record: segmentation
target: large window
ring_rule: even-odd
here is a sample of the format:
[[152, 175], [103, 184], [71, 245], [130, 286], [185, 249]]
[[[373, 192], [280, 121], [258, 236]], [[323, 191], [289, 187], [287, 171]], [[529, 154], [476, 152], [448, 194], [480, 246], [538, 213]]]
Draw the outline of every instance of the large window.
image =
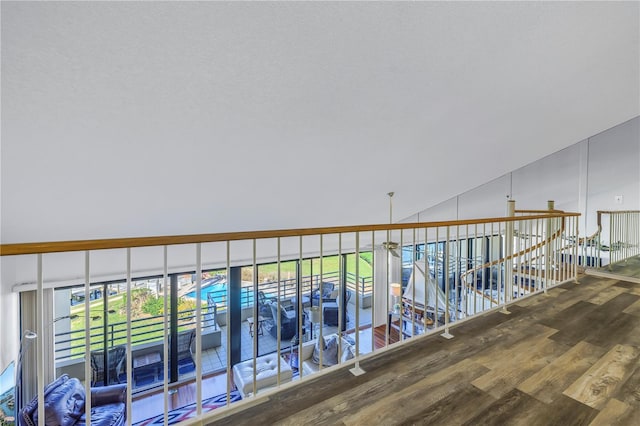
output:
[[[371, 323], [370, 308], [372, 289], [372, 252], [363, 252], [358, 259], [354, 253], [285, 261], [277, 263], [259, 264], [255, 273], [252, 266], [239, 267], [234, 283], [230, 283], [226, 269], [203, 272], [200, 296], [202, 312], [202, 370], [205, 375], [226, 370], [228, 357], [237, 362], [280, 350], [285, 353], [297, 339], [311, 340], [321, 327], [325, 333], [338, 332], [337, 310], [331, 311], [332, 319], [314, 317], [311, 311], [321, 303], [336, 304], [341, 296], [348, 302], [340, 323], [344, 332], [355, 328], [355, 295], [359, 296], [359, 323], [360, 327]], [[85, 286], [63, 288], [55, 290], [55, 355], [58, 374], [66, 372], [75, 377], [84, 377], [85, 335], [90, 334], [92, 385], [127, 381], [126, 363], [121, 356], [126, 350], [128, 331], [131, 336], [132, 369], [133, 389], [139, 391], [162, 385], [164, 378], [166, 361], [170, 383], [193, 377], [196, 369], [194, 361], [197, 293], [196, 276], [192, 273], [170, 275], [166, 283], [162, 277], [148, 277], [133, 279], [131, 283], [131, 301], [127, 300], [127, 283], [123, 281], [91, 284], [89, 295], [90, 330], [85, 330], [87, 308]], [[231, 341], [227, 341], [228, 318], [241, 324], [240, 329], [232, 328]], [[278, 334], [278, 306], [287, 313], [282, 315]], [[238, 296], [230, 296], [229, 286], [238, 290]], [[164, 342], [165, 333], [169, 343], [166, 360]], [[131, 306], [131, 321], [127, 322], [127, 305]], [[237, 313], [226, 316], [229, 309]]]
[[[130, 328], [133, 359], [134, 388], [144, 388], [162, 383], [163, 373], [165, 322], [165, 307], [167, 311], [168, 324], [167, 333], [170, 342], [175, 339], [180, 345], [169, 346], [169, 351], [189, 353], [189, 345], [193, 346], [193, 341], [185, 343], [183, 336], [195, 328], [195, 311], [196, 305], [192, 273], [172, 276], [167, 284], [160, 278], [149, 278], [133, 281], [131, 293], [131, 323], [127, 323], [127, 295], [125, 282], [113, 282], [92, 285], [90, 290], [89, 327], [92, 376], [91, 380], [93, 385], [126, 381], [126, 371], [120, 348], [126, 347], [128, 328]], [[55, 356], [57, 368], [74, 373], [76, 377], [81, 375], [84, 367], [86, 298], [84, 287], [73, 287], [55, 290]], [[224, 307], [224, 291], [220, 300], [215, 290], [207, 291], [203, 290], [203, 300], [202, 307], [204, 316], [203, 333], [218, 330], [216, 322], [217, 300]], [[171, 381], [179, 380], [184, 376], [194, 372], [195, 366], [190, 356], [175, 359], [170, 353], [169, 365], [175, 361], [178, 369], [172, 372]], [[206, 273], [204, 288], [216, 288], [205, 283], [216, 273]]]

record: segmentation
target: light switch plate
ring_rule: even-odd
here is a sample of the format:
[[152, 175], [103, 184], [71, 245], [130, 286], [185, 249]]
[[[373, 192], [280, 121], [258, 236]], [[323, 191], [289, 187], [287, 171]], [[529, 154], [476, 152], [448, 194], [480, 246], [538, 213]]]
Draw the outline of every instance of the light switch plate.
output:
[[623, 196], [621, 195], [615, 195], [614, 198], [616, 204], [623, 204]]

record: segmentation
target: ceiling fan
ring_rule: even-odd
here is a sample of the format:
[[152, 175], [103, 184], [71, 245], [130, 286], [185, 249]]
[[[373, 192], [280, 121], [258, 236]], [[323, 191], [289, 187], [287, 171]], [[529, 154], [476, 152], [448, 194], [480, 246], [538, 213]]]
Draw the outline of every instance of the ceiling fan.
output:
[[399, 246], [399, 244], [395, 242], [391, 241], [386, 241], [381, 244], [393, 257], [399, 258], [400, 256], [397, 250]]
[[[362, 248], [370, 250], [373, 249], [382, 249], [386, 250], [388, 254], [390, 254], [394, 257], [399, 258], [401, 257], [398, 250], [400, 248], [400, 244], [394, 241], [388, 240], [374, 246], [369, 245]], [[392, 222], [392, 198], [395, 192], [389, 192], [387, 195], [389, 196], [390, 210], [390, 225]]]
[[[400, 258], [400, 255], [397, 250], [399, 246], [399, 243], [391, 241], [386, 241], [381, 244], [393, 257]], [[394, 192], [389, 192], [387, 195], [389, 196], [389, 200], [390, 224], [392, 224], [392, 197], [394, 196]]]

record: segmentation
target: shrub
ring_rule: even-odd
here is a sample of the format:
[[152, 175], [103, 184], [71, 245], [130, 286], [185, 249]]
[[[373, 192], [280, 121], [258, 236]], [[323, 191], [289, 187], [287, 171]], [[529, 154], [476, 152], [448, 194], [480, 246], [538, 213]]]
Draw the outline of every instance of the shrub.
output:
[[162, 315], [164, 312], [164, 299], [153, 296], [146, 299], [142, 308], [143, 312], [155, 316]]
[[[189, 317], [195, 315], [191, 311], [195, 309], [196, 305], [195, 300], [190, 299], [186, 299], [182, 297], [178, 299], [178, 307], [179, 317], [182, 318]], [[183, 312], [188, 311], [190, 312]]]

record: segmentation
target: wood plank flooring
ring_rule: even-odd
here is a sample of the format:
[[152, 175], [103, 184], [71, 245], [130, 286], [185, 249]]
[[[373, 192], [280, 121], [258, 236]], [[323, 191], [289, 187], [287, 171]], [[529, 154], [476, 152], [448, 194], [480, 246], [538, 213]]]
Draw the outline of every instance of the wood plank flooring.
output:
[[448, 340], [436, 335], [401, 345], [393, 345], [385, 352], [360, 362], [366, 374], [354, 377], [346, 367], [259, 399], [247, 401], [246, 407], [233, 407], [227, 412], [220, 411], [208, 424], [223, 425], [428, 425], [640, 425], [640, 284], [593, 276], [580, 276], [580, 284], [569, 283], [509, 307], [510, 315], [495, 312], [452, 328], [454, 339]]
[[640, 256], [636, 256], [623, 261], [618, 262], [613, 264], [608, 268], [612, 273], [619, 275], [623, 275], [631, 278], [635, 278], [634, 282], [638, 279], [640, 279]]
[[630, 283], [640, 284], [640, 256], [637, 256], [609, 265], [596, 269], [589, 269], [585, 271], [589, 275], [595, 275], [603, 277], [612, 277], [616, 279], [623, 279]]

